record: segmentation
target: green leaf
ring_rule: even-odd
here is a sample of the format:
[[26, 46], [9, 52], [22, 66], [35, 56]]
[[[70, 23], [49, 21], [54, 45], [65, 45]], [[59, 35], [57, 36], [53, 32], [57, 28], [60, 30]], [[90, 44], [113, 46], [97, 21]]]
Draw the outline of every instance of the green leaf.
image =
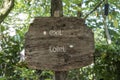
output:
[[107, 55], [105, 52], [104, 53], [103, 52], [101, 57], [104, 59]]
[[115, 19], [113, 23], [114, 27], [118, 28], [118, 21]]
[[0, 26], [0, 32], [2, 32], [6, 30], [4, 26]]
[[112, 20], [112, 15], [110, 15], [108, 16], [109, 20]]
[[0, 40], [4, 39], [3, 38], [2, 34], [1, 36], [0, 34]]

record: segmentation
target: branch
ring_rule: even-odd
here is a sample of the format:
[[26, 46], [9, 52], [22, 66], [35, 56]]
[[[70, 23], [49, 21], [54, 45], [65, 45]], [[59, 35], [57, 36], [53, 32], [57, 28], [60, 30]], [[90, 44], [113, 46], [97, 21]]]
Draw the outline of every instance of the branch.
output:
[[82, 17], [82, 5], [83, 1], [82, 3], [83, 0], [82, 0], [78, 3], [80, 4], [77, 4], [80, 9], [81, 7], [81, 9], [77, 11], [77, 17]]
[[0, 25], [8, 15], [14, 6], [14, 0], [4, 0], [4, 2], [1, 9], [0, 10]]
[[110, 34], [108, 28], [106, 20], [106, 16], [104, 14], [103, 16], [104, 20], [103, 21], [105, 34], [106, 40], [108, 44], [111, 44], [112, 42]]
[[99, 3], [98, 4], [92, 11], [87, 14], [84, 18], [85, 19], [97, 9], [105, 0], [104, 0]]

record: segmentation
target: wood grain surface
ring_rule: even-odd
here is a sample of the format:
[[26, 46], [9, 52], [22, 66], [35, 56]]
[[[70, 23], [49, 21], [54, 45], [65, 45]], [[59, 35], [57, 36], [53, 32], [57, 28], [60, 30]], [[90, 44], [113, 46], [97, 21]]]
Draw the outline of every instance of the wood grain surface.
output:
[[28, 67], [35, 69], [46, 70], [62, 71], [66, 71], [72, 69], [78, 68], [89, 65], [90, 64], [93, 62], [94, 44], [94, 35], [92, 32], [92, 30], [85, 26], [87, 25], [83, 24], [85, 23], [83, 19], [75, 18], [76, 17], [71, 18], [63, 17], [56, 18], [52, 17], [38, 17], [34, 19], [33, 23], [30, 24], [29, 30], [26, 34], [25, 39], [25, 47], [26, 61], [28, 65]]

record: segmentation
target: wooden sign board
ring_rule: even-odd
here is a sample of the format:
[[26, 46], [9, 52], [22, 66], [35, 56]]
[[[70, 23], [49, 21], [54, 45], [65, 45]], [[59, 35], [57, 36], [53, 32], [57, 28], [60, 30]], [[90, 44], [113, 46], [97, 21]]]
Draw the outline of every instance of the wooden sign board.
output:
[[28, 65], [28, 67], [35, 69], [46, 70], [62, 71], [66, 71], [72, 69], [78, 68], [91, 64], [93, 60], [94, 46], [94, 36], [91, 29], [87, 28], [83, 19], [75, 18], [74, 17], [72, 18], [63, 17], [57, 18], [49, 17], [51, 18], [38, 18], [40, 17], [36, 18], [30, 26], [29, 30], [26, 34], [25, 43], [25, 45], [26, 61]]

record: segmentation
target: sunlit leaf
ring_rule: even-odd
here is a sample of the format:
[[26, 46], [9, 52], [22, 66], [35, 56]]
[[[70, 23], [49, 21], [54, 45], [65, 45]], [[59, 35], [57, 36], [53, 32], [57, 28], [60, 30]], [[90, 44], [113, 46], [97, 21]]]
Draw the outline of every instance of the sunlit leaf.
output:
[[110, 21], [112, 19], [112, 15], [110, 15], [108, 17]]
[[0, 40], [2, 40], [3, 36], [1, 34], [0, 36]]
[[102, 53], [101, 56], [103, 58], [104, 58], [108, 55], [106, 53]]
[[118, 21], [115, 19], [113, 23], [114, 27], [118, 28]]

